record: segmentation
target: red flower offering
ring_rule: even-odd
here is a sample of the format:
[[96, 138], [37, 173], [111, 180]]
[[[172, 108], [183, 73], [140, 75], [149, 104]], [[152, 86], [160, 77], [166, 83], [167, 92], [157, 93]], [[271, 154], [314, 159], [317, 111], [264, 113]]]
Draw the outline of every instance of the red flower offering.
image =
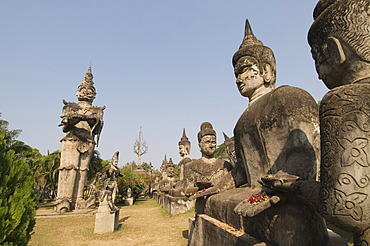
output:
[[254, 195], [251, 196], [247, 201], [251, 204], [258, 204], [269, 199], [271, 197], [265, 193], [267, 192], [261, 192], [261, 193]]
[[203, 189], [195, 193], [196, 195], [202, 193], [206, 191], [206, 189]]

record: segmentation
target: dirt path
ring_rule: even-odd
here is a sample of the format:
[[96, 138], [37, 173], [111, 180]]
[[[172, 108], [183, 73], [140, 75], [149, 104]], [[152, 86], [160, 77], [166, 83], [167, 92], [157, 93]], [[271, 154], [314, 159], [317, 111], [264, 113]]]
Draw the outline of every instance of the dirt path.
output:
[[175, 246], [183, 246], [187, 245], [187, 240], [188, 218], [194, 217], [194, 213], [188, 213], [176, 216], [168, 216], [160, 206], [152, 199], [137, 201], [135, 205], [122, 207], [120, 211], [120, 227], [115, 233], [97, 234], [93, 233], [94, 229], [95, 217], [92, 213], [67, 215], [65, 216], [41, 216], [37, 217], [33, 235], [29, 244], [32, 246], [39, 245], [47, 246], [62, 245], [82, 245], [86, 246], [117, 245], [141, 246], [142, 245], [158, 246], [162, 245]]

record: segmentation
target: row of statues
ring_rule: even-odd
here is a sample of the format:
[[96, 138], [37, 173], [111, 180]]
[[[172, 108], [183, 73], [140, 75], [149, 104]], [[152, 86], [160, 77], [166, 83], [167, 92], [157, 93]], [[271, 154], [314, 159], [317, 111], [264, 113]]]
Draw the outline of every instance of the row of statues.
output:
[[[173, 166], [172, 159], [164, 164], [166, 173], [159, 185], [159, 190], [169, 195], [196, 201], [195, 210], [197, 214], [205, 214], [244, 232], [257, 239], [272, 245], [327, 245], [330, 241], [325, 220], [342, 229], [353, 233], [355, 245], [370, 245], [370, 208], [368, 199], [370, 194], [370, 106], [370, 4], [369, 0], [319, 0], [314, 11], [314, 21], [308, 33], [308, 39], [318, 75], [330, 90], [322, 100], [320, 108], [309, 93], [299, 88], [288, 86], [276, 87], [276, 63], [273, 51], [255, 37], [247, 19], [243, 41], [232, 58], [237, 88], [242, 96], [249, 98], [249, 105], [241, 115], [234, 128], [234, 142], [226, 143], [230, 161], [214, 158], [216, 147], [216, 133], [209, 121], [202, 123], [197, 138], [202, 157], [196, 161], [189, 158], [190, 144], [184, 131], [179, 144], [179, 152], [182, 158], [179, 164], [180, 180], [173, 178]], [[77, 92], [78, 103], [64, 103], [61, 126], [66, 134], [61, 141], [61, 162], [58, 187], [57, 210], [69, 210], [81, 203], [83, 188], [92, 152], [98, 141], [103, 124], [103, 107], [91, 106], [96, 94], [90, 67]], [[198, 245], [190, 240], [189, 245]]]
[[[262, 241], [276, 245], [325, 245], [330, 242], [324, 219], [342, 229], [354, 233], [354, 245], [366, 245], [370, 244], [368, 199], [370, 186], [369, 169], [370, 164], [369, 125], [370, 109], [367, 105], [369, 97], [370, 35], [370, 2], [365, 0], [344, 0], [338, 1], [320, 0], [314, 11], [314, 21], [307, 36], [319, 76], [330, 90], [323, 98], [319, 112], [316, 101], [304, 90], [288, 86], [275, 87], [276, 64], [273, 52], [254, 36], [248, 21], [246, 22], [245, 35], [242, 43], [232, 59], [237, 87], [241, 95], [249, 98], [249, 106], [241, 115], [234, 129], [236, 162], [232, 164], [212, 157], [216, 147], [215, 134], [211, 124], [203, 123], [197, 137], [203, 158], [187, 163], [184, 168], [185, 192], [192, 199], [197, 199], [196, 213], [203, 213], [235, 227]], [[238, 216], [242, 217], [242, 226]]]

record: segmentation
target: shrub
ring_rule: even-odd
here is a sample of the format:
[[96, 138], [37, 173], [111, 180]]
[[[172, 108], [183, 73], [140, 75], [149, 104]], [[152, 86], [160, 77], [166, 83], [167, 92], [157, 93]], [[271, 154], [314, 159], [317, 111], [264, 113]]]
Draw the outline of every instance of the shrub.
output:
[[32, 174], [29, 167], [24, 160], [20, 159], [15, 156], [15, 152], [11, 149], [7, 150], [8, 142], [4, 139], [4, 135], [0, 132], [0, 245], [26, 245], [30, 239], [30, 234], [34, 228], [37, 201], [37, 197], [34, 191], [34, 182]]

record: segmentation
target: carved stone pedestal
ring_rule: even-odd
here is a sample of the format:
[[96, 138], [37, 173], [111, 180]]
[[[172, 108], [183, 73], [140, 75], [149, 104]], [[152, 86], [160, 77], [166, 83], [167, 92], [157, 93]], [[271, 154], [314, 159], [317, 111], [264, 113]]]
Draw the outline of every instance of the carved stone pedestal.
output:
[[158, 191], [157, 193], [156, 191], [152, 193], [152, 197], [158, 204], [159, 202], [158, 203], [159, 200], [159, 196]]
[[64, 213], [65, 212], [70, 212], [71, 210], [71, 206], [69, 200], [65, 199], [62, 200], [57, 202], [54, 208], [56, 212]]
[[125, 206], [129, 206], [133, 205], [134, 201], [134, 200], [132, 197], [130, 198], [125, 199], [124, 204]]
[[163, 198], [163, 207], [166, 211], [167, 213], [171, 215], [175, 215], [183, 213], [190, 210], [193, 206], [194, 208], [194, 201], [189, 201], [187, 197], [174, 197], [169, 195], [165, 195]]
[[[200, 214], [196, 216], [196, 219], [189, 220], [189, 246], [198, 246], [215, 245], [250, 246], [267, 246], [272, 244], [265, 243], [260, 241], [245, 233], [241, 230], [236, 229], [233, 227], [209, 216], [205, 214]], [[347, 245], [346, 241], [339, 236], [333, 232], [328, 230], [329, 240], [328, 244], [325, 246], [345, 246]], [[302, 242], [298, 245], [312, 245], [306, 242]]]
[[192, 246], [218, 245], [226, 245], [243, 246], [262, 245], [266, 244], [259, 244], [261, 242], [249, 236], [242, 231], [240, 231], [207, 215], [203, 214], [198, 214], [196, 220], [190, 225], [194, 228], [191, 228], [191, 233], [189, 236], [189, 245]]
[[114, 232], [117, 228], [119, 224], [119, 210], [115, 211], [107, 212], [98, 212], [96, 213], [95, 222], [95, 226], [94, 233], [103, 233]]
[[157, 192], [154, 192], [153, 195], [153, 199], [155, 199], [158, 204], [163, 205], [164, 203], [164, 198], [165, 194]]

